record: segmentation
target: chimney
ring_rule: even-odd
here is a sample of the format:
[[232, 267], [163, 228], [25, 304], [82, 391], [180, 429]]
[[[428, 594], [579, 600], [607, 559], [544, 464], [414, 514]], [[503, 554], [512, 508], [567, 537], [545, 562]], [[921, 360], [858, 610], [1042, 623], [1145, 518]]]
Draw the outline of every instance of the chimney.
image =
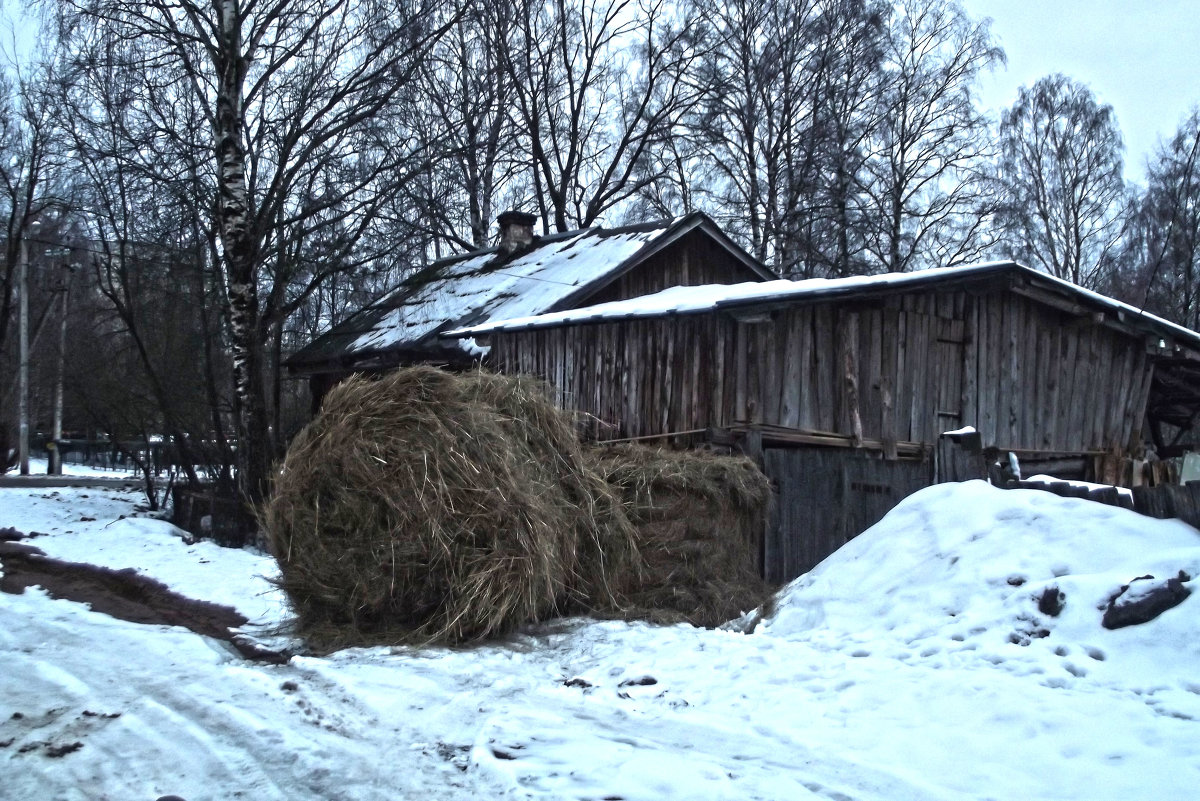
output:
[[499, 252], [503, 255], [509, 255], [533, 242], [533, 226], [538, 218], [534, 215], [513, 210], [501, 213], [496, 220], [500, 230]]

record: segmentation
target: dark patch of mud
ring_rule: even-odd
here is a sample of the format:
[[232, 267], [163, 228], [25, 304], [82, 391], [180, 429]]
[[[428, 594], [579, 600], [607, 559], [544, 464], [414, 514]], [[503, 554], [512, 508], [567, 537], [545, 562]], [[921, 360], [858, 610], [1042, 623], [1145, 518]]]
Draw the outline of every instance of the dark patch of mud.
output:
[[29, 586], [39, 586], [53, 597], [87, 604], [94, 611], [130, 622], [184, 627], [196, 633], [230, 643], [243, 657], [251, 660], [280, 664], [288, 662], [288, 656], [269, 650], [230, 630], [246, 625], [247, 619], [232, 608], [188, 598], [172, 591], [164, 585], [129, 568], [119, 570], [53, 559], [37, 548], [20, 542], [0, 539], [0, 558], [3, 574], [0, 578], [0, 591], [20, 595]]

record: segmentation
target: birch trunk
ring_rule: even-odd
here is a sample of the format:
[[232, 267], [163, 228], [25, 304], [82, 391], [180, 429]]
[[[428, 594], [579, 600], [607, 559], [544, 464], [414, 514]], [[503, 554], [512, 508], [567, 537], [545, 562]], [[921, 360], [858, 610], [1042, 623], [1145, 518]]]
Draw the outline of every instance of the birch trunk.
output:
[[226, 272], [229, 322], [238, 420], [238, 484], [243, 495], [250, 503], [260, 500], [265, 494], [271, 454], [266, 416], [258, 317], [258, 250], [250, 225], [250, 201], [245, 169], [246, 155], [243, 134], [245, 128], [243, 90], [247, 67], [243, 49], [239, 3], [234, 0], [222, 0], [219, 5], [220, 41], [217, 66], [218, 78], [215, 124], [219, 229]]

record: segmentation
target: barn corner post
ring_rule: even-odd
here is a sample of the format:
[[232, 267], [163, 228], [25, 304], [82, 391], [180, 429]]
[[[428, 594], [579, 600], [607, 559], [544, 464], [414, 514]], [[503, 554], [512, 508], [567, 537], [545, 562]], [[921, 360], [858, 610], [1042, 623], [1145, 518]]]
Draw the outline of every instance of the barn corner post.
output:
[[250, 229], [250, 201], [245, 169], [246, 152], [242, 139], [245, 123], [243, 88], [249, 63], [243, 51], [240, 4], [235, 0], [221, 0], [216, 6], [219, 24], [218, 47], [212, 51], [218, 80], [214, 123], [215, 155], [217, 162], [217, 199], [219, 228], [227, 289], [227, 312], [230, 328], [238, 428], [237, 466], [239, 488], [246, 502], [255, 503], [265, 495], [271, 455], [265, 405], [265, 390], [262, 383], [262, 358], [259, 346], [258, 279], [258, 251]]

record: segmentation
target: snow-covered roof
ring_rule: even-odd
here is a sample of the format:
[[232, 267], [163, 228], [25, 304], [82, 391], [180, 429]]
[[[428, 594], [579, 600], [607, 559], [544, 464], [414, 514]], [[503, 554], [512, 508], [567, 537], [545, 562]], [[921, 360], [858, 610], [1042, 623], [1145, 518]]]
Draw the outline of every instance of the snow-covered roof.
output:
[[727, 239], [707, 216], [696, 212], [685, 217], [614, 229], [594, 228], [537, 238], [532, 245], [507, 258], [495, 248], [442, 260], [404, 281], [398, 288], [343, 322], [289, 359], [291, 365], [321, 362], [334, 358], [348, 359], [391, 350], [449, 349], [461, 356], [478, 355], [481, 351], [470, 339], [438, 340], [438, 334], [450, 327], [462, 328], [495, 320], [527, 317], [560, 308], [575, 298], [604, 285], [691, 230], [702, 226], [755, 273], [769, 277], [767, 270]]
[[446, 337], [474, 337], [496, 332], [615, 320], [668, 316], [783, 302], [802, 302], [821, 299], [864, 295], [976, 280], [1006, 274], [1025, 279], [1092, 305], [1118, 313], [1126, 322], [1141, 322], [1200, 347], [1200, 334], [1130, 305], [1010, 261], [995, 261], [965, 266], [835, 279], [781, 280], [753, 283], [675, 287], [642, 297], [556, 312], [504, 320], [496, 316], [487, 322], [446, 332]]

